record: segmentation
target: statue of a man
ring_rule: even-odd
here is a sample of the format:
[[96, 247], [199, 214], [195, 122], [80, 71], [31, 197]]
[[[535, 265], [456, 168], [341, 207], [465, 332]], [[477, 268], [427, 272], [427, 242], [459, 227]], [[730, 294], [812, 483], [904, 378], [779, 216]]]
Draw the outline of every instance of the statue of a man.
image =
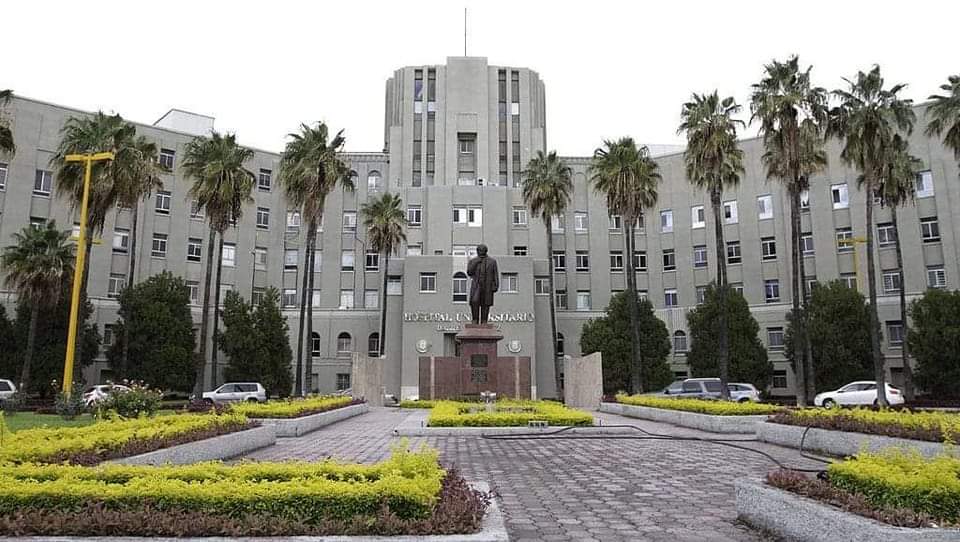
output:
[[477, 248], [477, 256], [468, 261], [467, 272], [468, 276], [472, 278], [469, 301], [471, 309], [472, 320], [474, 324], [484, 324], [488, 323], [489, 310], [493, 303], [494, 294], [499, 288], [499, 272], [496, 260], [488, 255], [488, 247], [484, 244], [479, 244]]

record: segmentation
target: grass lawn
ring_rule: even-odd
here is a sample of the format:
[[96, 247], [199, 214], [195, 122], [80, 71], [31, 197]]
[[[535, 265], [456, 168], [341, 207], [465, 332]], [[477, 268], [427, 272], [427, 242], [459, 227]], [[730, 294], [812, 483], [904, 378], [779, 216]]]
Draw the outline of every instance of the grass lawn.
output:
[[12, 416], [4, 416], [5, 421], [7, 426], [10, 431], [15, 431], [45, 426], [50, 427], [75, 427], [88, 425], [93, 423], [94, 419], [92, 415], [86, 414], [78, 416], [72, 420], [66, 420], [55, 414], [39, 414], [32, 412], [19, 412]]

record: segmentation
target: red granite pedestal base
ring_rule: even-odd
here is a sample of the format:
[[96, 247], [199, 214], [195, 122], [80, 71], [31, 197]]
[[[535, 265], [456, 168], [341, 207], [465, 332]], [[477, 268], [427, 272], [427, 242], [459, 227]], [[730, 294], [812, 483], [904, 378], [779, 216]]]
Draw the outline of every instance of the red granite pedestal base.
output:
[[460, 355], [455, 357], [420, 356], [419, 361], [420, 399], [449, 399], [478, 397], [483, 392], [496, 392], [498, 397], [505, 397], [529, 399], [531, 395], [530, 378], [530, 356], [498, 356], [497, 343], [504, 338], [502, 332], [489, 324], [466, 324], [461, 332], [455, 336], [460, 346]]

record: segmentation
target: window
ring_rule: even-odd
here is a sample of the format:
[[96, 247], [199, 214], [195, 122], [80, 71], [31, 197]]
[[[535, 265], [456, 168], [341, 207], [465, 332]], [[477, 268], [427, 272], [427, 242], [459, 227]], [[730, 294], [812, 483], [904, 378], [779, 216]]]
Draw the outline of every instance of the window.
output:
[[697, 245], [693, 247], [693, 257], [694, 267], [699, 268], [707, 267], [708, 263], [707, 249], [706, 245]]
[[365, 254], [365, 270], [374, 272], [379, 271], [379, 253], [371, 250], [367, 250]]
[[801, 233], [800, 245], [803, 255], [809, 256], [814, 254], [814, 248], [813, 235], [809, 232]]
[[673, 231], [673, 219], [672, 210], [665, 210], [660, 212], [660, 216], [661, 232], [666, 233]]
[[877, 238], [879, 246], [893, 246], [896, 241], [896, 236], [894, 227], [892, 223], [877, 224]]
[[565, 289], [557, 289], [555, 292], [555, 305], [558, 310], [568, 310], [567, 293]]
[[838, 228], [836, 231], [837, 249], [839, 253], [853, 252], [854, 248], [853, 233], [851, 228]]
[[282, 293], [282, 303], [283, 307], [295, 307], [297, 304], [296, 293], [296, 289], [284, 289]]
[[368, 193], [374, 193], [380, 191], [381, 187], [381, 174], [375, 170], [368, 173], [367, 184], [367, 189]]
[[734, 201], [728, 201], [723, 203], [723, 210], [724, 220], [725, 224], [734, 224], [738, 223], [738, 216], [737, 201], [733, 200]]
[[8, 171], [8, 164], [0, 162], [0, 190], [4, 190], [6, 186], [6, 182]]
[[767, 303], [780, 302], [780, 296], [779, 279], [769, 279], [764, 281], [765, 293], [765, 302]]
[[167, 234], [154, 233], [153, 235], [151, 249], [151, 257], [165, 258], [167, 251], [167, 242], [168, 238]]
[[186, 284], [189, 294], [189, 301], [191, 305], [200, 305], [200, 286], [199, 282], [195, 281], [187, 281]]
[[773, 351], [784, 351], [784, 331], [783, 327], [769, 327], [767, 330], [767, 342], [768, 350]]
[[126, 276], [122, 274], [110, 274], [108, 281], [107, 297], [112, 298], [118, 298], [120, 294], [126, 285]]
[[336, 381], [337, 391], [341, 391], [345, 390], [350, 389], [351, 385], [351, 377], [350, 373], [336, 373]]
[[402, 295], [402, 282], [401, 277], [396, 276], [388, 277], [387, 284], [387, 295]]
[[672, 271], [676, 269], [675, 254], [674, 249], [664, 249], [662, 254], [663, 266], [663, 271]]
[[422, 244], [418, 243], [413, 244], [408, 244], [406, 254], [408, 256], [422, 256]]
[[809, 190], [803, 190], [800, 195], [800, 208], [802, 212], [808, 212], [810, 208]]
[[528, 223], [527, 213], [527, 209], [522, 207], [514, 207], [512, 211], [512, 224], [516, 226], [526, 226]]
[[707, 286], [701, 286], [696, 286], [695, 292], [696, 296], [696, 304], [699, 305], [704, 304], [706, 300]]
[[293, 210], [288, 210], [286, 218], [286, 228], [288, 232], [295, 232], [299, 230], [301, 223], [301, 215], [299, 211]]
[[[372, 332], [368, 337], [368, 357], [379, 357], [380, 353], [380, 340], [378, 332]], [[347, 389], [345, 388], [337, 388], [340, 389]], [[339, 381], [339, 374], [338, 379]]]
[[350, 334], [346, 332], [341, 332], [337, 338], [337, 355], [342, 357], [351, 353], [352, 347], [352, 339]]
[[518, 245], [513, 247], [513, 255], [516, 256], [527, 256], [528, 254], [527, 247], [525, 246]]
[[159, 154], [158, 161], [160, 166], [168, 170], [173, 170], [174, 166], [175, 158], [175, 152], [174, 150], [162, 148]]
[[565, 355], [565, 338], [562, 333], [557, 332], [556, 355]]
[[901, 321], [888, 321], [885, 323], [888, 343], [890, 347], [898, 347], [902, 346], [904, 339], [904, 329]]
[[699, 205], [691, 207], [691, 228], [696, 229], [705, 228], [705, 209], [703, 205]]
[[928, 283], [928, 287], [933, 288], [946, 288], [946, 281], [945, 270], [943, 266], [931, 266], [927, 268]]
[[588, 231], [588, 216], [586, 212], [575, 212], [574, 219], [575, 231], [581, 233]]
[[339, 309], [353, 309], [355, 305], [355, 297], [353, 289], [341, 289], [340, 296]]
[[676, 330], [673, 335], [673, 349], [675, 354], [683, 354], [687, 352], [687, 336], [685, 332], [681, 330]]
[[622, 217], [619, 215], [608, 215], [609, 225], [609, 229], [614, 230], [618, 233], [622, 233]]
[[555, 271], [564, 271], [566, 268], [566, 255], [564, 251], [553, 251], [553, 266]]
[[921, 228], [921, 236], [924, 243], [940, 242], [940, 235], [938, 221], [937, 217], [929, 217], [927, 218], [921, 218], [920, 224]]
[[478, 207], [453, 206], [453, 220], [454, 224], [465, 224], [470, 227], [477, 227], [482, 226], [482, 209]]
[[311, 357], [320, 357], [322, 349], [321, 348], [321, 342], [320, 335], [316, 332], [312, 332], [311, 337]]
[[534, 295], [549, 295], [550, 291], [550, 286], [548, 278], [539, 277], [535, 277], [534, 282]]
[[72, 227], [71, 236], [70, 238], [73, 240], [78, 240], [80, 235], [80, 227], [79, 223], [74, 223]]
[[372, 308], [379, 308], [379, 290], [373, 289], [366, 289], [364, 292], [364, 307], [369, 309]]
[[589, 255], [588, 251], [581, 251], [577, 250], [575, 255], [576, 261], [576, 271], [589, 271]]
[[52, 189], [53, 176], [52, 171], [38, 169], [36, 172], [33, 194], [43, 196], [49, 196]]
[[775, 260], [777, 255], [776, 246], [776, 241], [774, 237], [766, 237], [761, 239], [762, 260]]
[[814, 288], [818, 283], [817, 278], [814, 276], [805, 275], [806, 283], [806, 287], [807, 297], [808, 301], [812, 293]]
[[773, 374], [772, 383], [772, 387], [779, 389], [784, 389], [788, 387], [787, 378], [787, 374], [786, 370], [775, 370]]
[[757, 198], [758, 208], [758, 220], [773, 219], [773, 200], [771, 195], [762, 195]]
[[518, 273], [502, 273], [501, 278], [500, 291], [504, 293], [517, 293], [519, 288], [518, 285]]
[[312, 307], [319, 307], [321, 302], [321, 289], [312, 289], [311, 291], [310, 302]]
[[928, 170], [919, 172], [918, 171], [916, 178], [916, 197], [921, 198], [930, 197], [934, 195], [934, 188], [932, 172]]
[[228, 293], [233, 291], [233, 285], [229, 284], [221, 284], [219, 290], [219, 305], [223, 305]]
[[268, 229], [269, 227], [270, 212], [269, 208], [262, 207], [258, 207], [256, 217], [256, 227], [262, 229]]
[[624, 262], [623, 255], [622, 251], [610, 251], [610, 270], [613, 272], [623, 272], [624, 266]]
[[357, 217], [356, 212], [352, 211], [348, 211], [343, 213], [342, 227], [344, 232], [355, 232], [357, 227]]
[[455, 302], [464, 303], [468, 301], [468, 280], [467, 275], [463, 272], [458, 272], [453, 275], [453, 296], [452, 300]]
[[738, 241], [727, 241], [727, 264], [739, 264], [742, 260], [740, 242]]
[[576, 296], [576, 310], [582, 311], [591, 310], [591, 292], [588, 290], [578, 290]]
[[431, 272], [427, 273], [421, 272], [419, 276], [420, 280], [420, 286], [419, 290], [423, 293], [432, 293], [436, 292], [436, 273]]
[[564, 233], [565, 229], [565, 219], [563, 215], [559, 215], [551, 217], [551, 229], [553, 233]]
[[296, 269], [298, 265], [298, 257], [299, 253], [298, 249], [284, 249], [284, 265], [285, 269]]
[[115, 228], [114, 232], [113, 247], [114, 252], [126, 253], [129, 249], [129, 230], [120, 228]]
[[736, 292], [742, 296], [743, 292], [743, 286], [742, 282], [732, 282], [728, 284], [732, 290]]
[[202, 239], [198, 238], [188, 238], [187, 254], [186, 257], [187, 261], [196, 262], [200, 262], [202, 258]]
[[457, 133], [458, 145], [458, 154], [457, 158], [458, 170], [458, 184], [465, 185], [470, 185], [475, 184], [476, 180], [477, 163], [476, 156], [476, 133]]
[[353, 250], [343, 250], [341, 253], [341, 271], [353, 271], [355, 264], [355, 254]]
[[114, 335], [114, 325], [110, 324], [104, 324], [102, 346], [106, 348], [112, 346], [114, 343], [115, 338]]
[[848, 190], [848, 186], [845, 183], [841, 184], [836, 184], [831, 186], [831, 190], [833, 206], [833, 209], [841, 209], [849, 207]]
[[646, 251], [634, 251], [634, 267], [636, 272], [647, 272], [647, 260]]
[[664, 307], [674, 307], [678, 306], [678, 293], [676, 289], [664, 289]]
[[236, 262], [236, 245], [232, 243], [224, 243], [222, 251], [222, 265], [229, 267], [234, 267]]
[[263, 247], [256, 247], [254, 250], [254, 264], [256, 270], [267, 270], [267, 259], [268, 249]]
[[857, 278], [855, 273], [841, 273], [839, 279], [847, 288], [858, 289]]
[[407, 208], [407, 218], [408, 226], [421, 226], [422, 222], [422, 207], [418, 205], [414, 206], [412, 205]]
[[168, 191], [158, 191], [155, 200], [155, 212], [159, 214], [169, 214], [171, 207], [171, 193]]
[[901, 288], [901, 280], [899, 271], [883, 271], [882, 280], [884, 293], [898, 293]]
[[268, 192], [271, 190], [272, 182], [272, 171], [269, 169], [260, 168], [259, 173], [257, 185], [259, 191]]

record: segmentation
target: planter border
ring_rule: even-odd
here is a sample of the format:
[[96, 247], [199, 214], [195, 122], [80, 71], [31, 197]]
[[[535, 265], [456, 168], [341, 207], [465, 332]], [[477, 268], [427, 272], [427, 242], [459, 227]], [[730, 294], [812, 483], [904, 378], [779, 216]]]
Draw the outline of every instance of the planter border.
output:
[[833, 507], [753, 480], [736, 480], [736, 507], [739, 519], [754, 527], [764, 529], [785, 539], [806, 542], [835, 542], [839, 540], [855, 542], [874, 542], [878, 540], [908, 540], [922, 542], [956, 541], [960, 536], [960, 529], [909, 528], [892, 526]]
[[600, 412], [616, 414], [628, 417], [643, 419], [685, 427], [709, 432], [718, 433], [752, 434], [756, 432], [757, 425], [766, 421], [769, 415], [739, 415], [727, 416], [711, 415], [686, 411], [665, 409], [610, 402], [602, 402], [600, 406]]
[[272, 426], [275, 430], [278, 438], [298, 437], [326, 426], [354, 416], [363, 414], [369, 411], [369, 404], [365, 403], [354, 404], [322, 412], [294, 418], [250, 418], [264, 426]]
[[[931, 458], [944, 454], [947, 450], [943, 443], [899, 438], [855, 432], [831, 430], [813, 427], [801, 426], [767, 422], [756, 425], [756, 435], [759, 441], [799, 449], [803, 438], [803, 449], [838, 456], [853, 456], [862, 451], [877, 452], [882, 450], [895, 448], [907, 450], [916, 450], [924, 457]], [[802, 437], [806, 430], [806, 438]]]
[[230, 459], [276, 443], [276, 433], [274, 428], [270, 426], [261, 426], [156, 450], [142, 454], [105, 461], [103, 464], [148, 465], [156, 465], [171, 464], [180, 465], [208, 461]]

